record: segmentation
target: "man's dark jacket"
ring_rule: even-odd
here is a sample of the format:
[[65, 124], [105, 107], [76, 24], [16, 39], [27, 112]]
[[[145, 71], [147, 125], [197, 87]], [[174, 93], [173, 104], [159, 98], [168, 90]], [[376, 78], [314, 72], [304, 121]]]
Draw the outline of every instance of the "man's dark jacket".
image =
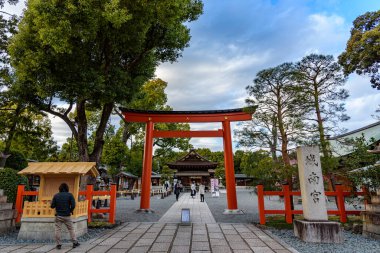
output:
[[51, 208], [55, 208], [56, 210], [56, 215], [59, 216], [70, 216], [73, 211], [75, 207], [75, 200], [72, 194], [68, 192], [60, 192], [56, 194], [55, 194], [52, 201], [51, 206]]

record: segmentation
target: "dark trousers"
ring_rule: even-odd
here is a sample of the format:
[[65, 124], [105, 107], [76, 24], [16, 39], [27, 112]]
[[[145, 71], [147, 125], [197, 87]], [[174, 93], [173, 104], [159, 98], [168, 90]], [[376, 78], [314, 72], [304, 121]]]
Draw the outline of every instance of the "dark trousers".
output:
[[178, 201], [179, 195], [181, 194], [177, 193], [175, 194], [176, 196], [176, 201]]
[[204, 194], [200, 194], [200, 201], [203, 202], [204, 202]]

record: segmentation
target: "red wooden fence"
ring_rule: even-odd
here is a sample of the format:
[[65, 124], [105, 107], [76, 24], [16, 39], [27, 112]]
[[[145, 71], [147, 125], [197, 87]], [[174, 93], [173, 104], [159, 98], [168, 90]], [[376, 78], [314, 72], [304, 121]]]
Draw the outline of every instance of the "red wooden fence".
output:
[[[257, 185], [258, 203], [260, 224], [265, 224], [266, 222], [265, 215], [270, 214], [285, 214], [285, 218], [287, 223], [292, 223], [293, 219], [292, 214], [303, 214], [303, 210], [296, 210], [292, 209], [291, 204], [291, 200], [292, 196], [301, 196], [301, 191], [290, 191], [289, 185], [282, 185], [282, 191], [264, 191], [264, 185]], [[342, 185], [336, 185], [336, 191], [326, 191], [325, 194], [327, 196], [335, 196], [337, 203], [337, 210], [327, 210], [328, 215], [336, 215], [340, 216], [340, 222], [347, 222], [347, 215], [360, 215], [361, 211], [357, 210], [345, 210], [345, 197], [354, 195], [359, 196], [365, 196], [367, 193], [365, 189], [361, 192], [355, 192], [343, 191]], [[284, 196], [284, 210], [265, 209], [264, 196]]]
[[[115, 223], [116, 201], [116, 184], [111, 184], [111, 189], [108, 191], [93, 191], [93, 185], [87, 185], [86, 191], [80, 191], [78, 195], [84, 195], [88, 201], [88, 222], [91, 222], [91, 213], [109, 213], [109, 222], [113, 224]], [[16, 222], [20, 222], [23, 210], [23, 204], [25, 196], [38, 196], [38, 191], [25, 191], [25, 185], [20, 184], [22, 185], [18, 185], [17, 197], [16, 199], [15, 208], [17, 213]], [[93, 196], [103, 196], [108, 194], [110, 197], [110, 203], [109, 208], [103, 209], [92, 209], [92, 202]]]

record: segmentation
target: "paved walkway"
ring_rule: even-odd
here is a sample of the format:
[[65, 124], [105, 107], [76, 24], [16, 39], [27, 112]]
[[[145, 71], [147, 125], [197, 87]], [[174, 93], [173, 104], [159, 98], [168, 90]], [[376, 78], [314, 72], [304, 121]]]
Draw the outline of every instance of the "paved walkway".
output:
[[230, 252], [240, 253], [241, 252], [270, 253], [274, 252], [281, 253], [289, 253], [292, 251], [285, 246], [281, 244], [260, 229], [251, 224], [219, 224], [215, 223], [207, 224], [193, 224], [189, 226], [173, 223], [126, 223], [109, 231], [100, 237], [81, 244], [78, 248], [72, 249], [70, 244], [64, 244], [61, 250], [55, 250], [55, 245], [43, 245], [37, 244], [5, 246], [0, 246], [0, 252], [4, 253], [11, 252], [24, 253], [31, 252], [35, 253], [40, 252], [62, 252], [119, 253], [128, 252], [132, 253], [157, 252], [164, 252], [181, 253], [190, 252], [195, 253], [200, 252], [204, 253], [209, 252], [225, 253]]
[[[56, 250], [54, 244], [36, 244], [0, 245], [0, 252], [5, 253], [9, 252], [16, 253], [68, 252], [113, 253], [135, 252], [139, 253], [150, 252], [194, 253], [199, 252], [215, 252], [219, 253], [232, 252], [237, 253], [242, 252], [271, 253], [284, 253], [297, 252], [272, 235], [267, 233], [253, 225], [248, 223], [216, 223], [214, 218], [206, 202], [200, 202], [199, 196], [193, 199], [187, 192], [181, 196], [178, 202], [175, 202], [161, 218], [158, 222], [136, 222], [124, 223], [114, 229], [109, 230], [99, 237], [90, 240], [81, 244], [78, 248], [72, 249], [71, 244], [64, 244], [61, 250]], [[182, 225], [180, 222], [181, 208], [190, 208], [192, 225]]]
[[181, 221], [181, 209], [186, 208], [190, 209], [190, 218], [192, 223], [204, 223], [202, 224], [211, 223], [216, 223], [216, 222], [206, 202], [200, 202], [199, 194], [197, 194], [195, 198], [191, 198], [190, 193], [184, 193], [179, 199], [178, 201], [174, 203], [170, 209], [163, 215], [159, 221], [159, 223], [171, 223], [175, 222], [180, 223]]

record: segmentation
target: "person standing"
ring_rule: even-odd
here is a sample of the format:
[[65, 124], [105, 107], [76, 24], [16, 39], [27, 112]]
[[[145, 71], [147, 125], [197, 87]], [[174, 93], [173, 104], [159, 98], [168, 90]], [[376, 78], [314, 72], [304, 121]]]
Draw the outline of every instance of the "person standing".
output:
[[177, 202], [180, 194], [180, 186], [178, 182], [177, 182], [174, 187], [174, 193], [176, 196], [176, 200]]
[[200, 201], [203, 202], [204, 202], [205, 187], [202, 183], [199, 185], [199, 187]]
[[55, 194], [52, 200], [51, 204], [51, 208], [55, 208], [56, 212], [55, 223], [55, 230], [56, 248], [60, 250], [62, 246], [61, 243], [61, 237], [62, 223], [66, 226], [69, 232], [71, 239], [73, 243], [73, 249], [80, 245], [76, 237], [72, 221], [70, 216], [73, 212], [75, 208], [75, 200], [73, 196], [69, 191], [69, 187], [66, 183], [62, 183], [59, 187], [59, 193]]
[[193, 199], [196, 194], [196, 186], [194, 180], [191, 185], [191, 196]]

